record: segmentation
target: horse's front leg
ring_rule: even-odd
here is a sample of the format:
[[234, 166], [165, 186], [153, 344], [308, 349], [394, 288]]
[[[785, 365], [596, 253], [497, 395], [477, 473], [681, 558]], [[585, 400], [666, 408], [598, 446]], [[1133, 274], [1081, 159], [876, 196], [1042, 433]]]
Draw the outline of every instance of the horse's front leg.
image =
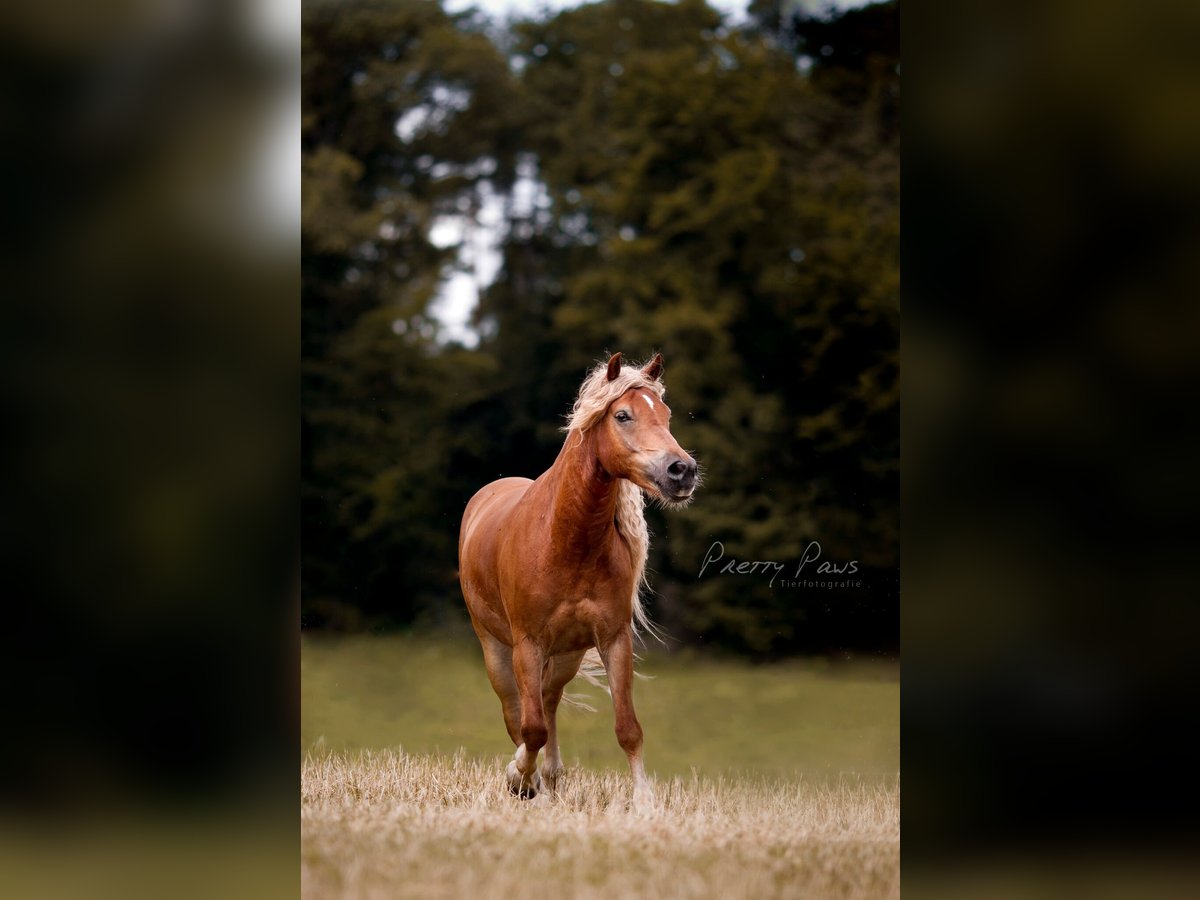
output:
[[539, 752], [546, 743], [548, 734], [542, 694], [542, 676], [545, 657], [540, 647], [527, 638], [517, 641], [513, 649], [513, 669], [520, 699], [520, 735], [522, 740], [507, 771], [510, 789], [523, 798], [533, 798], [541, 789], [541, 779], [537, 771], [537, 760]]
[[653, 789], [646, 775], [642, 756], [643, 732], [634, 709], [632, 699], [633, 665], [632, 630], [627, 627], [605, 646], [599, 648], [605, 667], [614, 708], [616, 737], [627, 757], [633, 778], [633, 804], [636, 811], [643, 812], [652, 809], [654, 805]]

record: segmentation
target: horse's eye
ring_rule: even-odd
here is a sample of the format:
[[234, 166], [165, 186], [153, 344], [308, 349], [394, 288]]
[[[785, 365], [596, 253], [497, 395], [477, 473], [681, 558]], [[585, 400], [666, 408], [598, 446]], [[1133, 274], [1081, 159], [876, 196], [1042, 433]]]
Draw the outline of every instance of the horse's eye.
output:
[[631, 420], [630, 415], [624, 411], [618, 411], [615, 415], [616, 420], [623, 423]]

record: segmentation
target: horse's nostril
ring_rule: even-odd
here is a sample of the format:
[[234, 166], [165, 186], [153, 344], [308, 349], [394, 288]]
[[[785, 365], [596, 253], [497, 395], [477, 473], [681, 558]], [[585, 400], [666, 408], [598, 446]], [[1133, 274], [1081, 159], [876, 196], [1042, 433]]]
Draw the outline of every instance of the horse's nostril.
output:
[[681, 460], [677, 460], [668, 466], [667, 471], [671, 478], [676, 479], [682, 479], [686, 475], [694, 471], [694, 463], [690, 464]]

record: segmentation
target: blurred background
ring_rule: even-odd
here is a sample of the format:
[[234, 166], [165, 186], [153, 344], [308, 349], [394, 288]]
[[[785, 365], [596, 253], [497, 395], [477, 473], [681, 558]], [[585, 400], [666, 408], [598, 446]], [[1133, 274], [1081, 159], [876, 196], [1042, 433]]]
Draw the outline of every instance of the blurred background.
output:
[[1194, 747], [1171, 736], [1176, 722], [1194, 719], [1200, 660], [1193, 645], [1200, 623], [1196, 570], [1198, 434], [1194, 402], [1200, 383], [1200, 130], [1195, 110], [1200, 102], [1200, 6], [1178, 0], [1015, 3], [999, 0], [905, 5], [904, 228], [904, 848], [906, 892], [948, 878], [942, 896], [1182, 896], [1196, 893]]
[[119, 3], [64, 1], [46, 4], [6, 4], [0, 15], [0, 376], [0, 562], [5, 626], [0, 671], [5, 696], [0, 763], [0, 881], [11, 896], [294, 896], [298, 734], [297, 435], [299, 236], [299, 7], [286, 0], [136, 0]]
[[[416, 630], [461, 634], [466, 618], [456, 579], [458, 524], [468, 498], [484, 484], [505, 475], [538, 476], [561, 447], [563, 419], [588, 368], [612, 350], [638, 360], [663, 352], [675, 437], [705, 466], [705, 487], [687, 511], [648, 511], [652, 533], [650, 614], [671, 642], [760, 661], [795, 656], [895, 656], [899, 638], [899, 17], [897, 3], [814, 5], [790, 2], [711, 5], [630, 0], [548, 7], [394, 1], [307, 3], [303, 22], [302, 295], [302, 621], [305, 633]], [[852, 587], [805, 587], [700, 569], [715, 540], [727, 559], [784, 561], [790, 578], [814, 540], [821, 550], [804, 575], [826, 562], [858, 564]]]

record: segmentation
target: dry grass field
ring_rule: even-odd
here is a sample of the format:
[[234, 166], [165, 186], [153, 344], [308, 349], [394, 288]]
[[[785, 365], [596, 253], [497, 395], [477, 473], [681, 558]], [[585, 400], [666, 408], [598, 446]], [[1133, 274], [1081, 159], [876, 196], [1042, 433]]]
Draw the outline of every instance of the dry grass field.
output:
[[627, 763], [615, 740], [607, 696], [574, 684], [599, 709], [593, 713], [567, 708], [559, 719], [565, 763], [557, 800], [521, 801], [509, 794], [502, 775], [512, 749], [474, 641], [394, 635], [305, 639], [302, 658], [302, 891], [307, 900], [354, 898], [481, 898], [527, 896], [562, 898], [887, 898], [899, 895], [899, 669], [889, 662], [824, 663], [816, 660], [763, 666], [663, 653], [648, 653], [634, 694], [646, 736], [646, 768], [656, 780], [658, 809], [643, 817], [627, 810], [631, 789]]
[[698, 897], [743, 898], [886, 898], [899, 896], [899, 779], [888, 782], [845, 779], [839, 783], [740, 777], [659, 779], [655, 812], [637, 816], [626, 807], [631, 788], [626, 772], [569, 769], [561, 776], [558, 797], [524, 802], [507, 793], [501, 775], [506, 758], [485, 759], [365, 750], [350, 752], [310, 752], [302, 762], [302, 893], [305, 898], [494, 898], [532, 895], [563, 898]]

